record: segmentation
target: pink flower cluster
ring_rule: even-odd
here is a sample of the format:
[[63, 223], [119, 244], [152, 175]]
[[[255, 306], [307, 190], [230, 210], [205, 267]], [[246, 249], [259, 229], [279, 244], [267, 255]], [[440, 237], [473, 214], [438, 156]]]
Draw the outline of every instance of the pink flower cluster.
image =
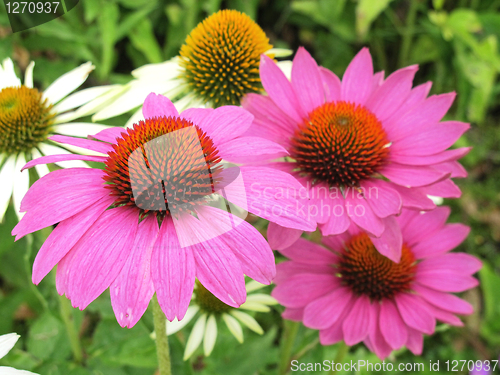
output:
[[[370, 52], [363, 48], [350, 63], [341, 81], [334, 73], [318, 65], [303, 47], [294, 57], [290, 81], [271, 59], [263, 54], [259, 72], [266, 94], [247, 94], [242, 107], [226, 106], [215, 109], [188, 109], [179, 114], [169, 98], [150, 93], [143, 106], [144, 119], [128, 129], [112, 128], [83, 139], [53, 135], [52, 141], [86, 148], [100, 156], [68, 155], [45, 156], [30, 162], [24, 167], [67, 160], [82, 160], [101, 163], [101, 167], [56, 170], [35, 182], [20, 205], [25, 215], [13, 231], [16, 238], [58, 223], [38, 253], [33, 268], [33, 283], [38, 284], [57, 263], [57, 290], [82, 310], [108, 288], [119, 325], [131, 327], [142, 317], [154, 293], [169, 321], [185, 317], [196, 278], [221, 301], [236, 308], [246, 301], [244, 274], [264, 284], [277, 283], [273, 296], [285, 307], [284, 318], [303, 322], [308, 327], [320, 330], [320, 341], [324, 346], [343, 340], [350, 346], [362, 341], [381, 358], [404, 345], [417, 355], [422, 352], [423, 334], [433, 334], [437, 319], [452, 325], [463, 324], [454, 314], [471, 314], [472, 306], [450, 293], [461, 292], [478, 285], [472, 276], [481, 266], [479, 261], [470, 255], [449, 252], [465, 239], [469, 229], [461, 224], [445, 224], [450, 210], [435, 205], [429, 196], [458, 198], [461, 192], [451, 179], [467, 176], [457, 160], [467, 153], [469, 148], [449, 149], [470, 125], [455, 121], [441, 121], [454, 100], [455, 93], [427, 97], [432, 83], [412, 87], [417, 66], [406, 67], [385, 78], [383, 72], [374, 73]], [[267, 242], [255, 228], [244, 220], [247, 211], [269, 221]], [[324, 247], [299, 237], [305, 232], [311, 232], [320, 229]], [[276, 268], [272, 248], [291, 259]]]

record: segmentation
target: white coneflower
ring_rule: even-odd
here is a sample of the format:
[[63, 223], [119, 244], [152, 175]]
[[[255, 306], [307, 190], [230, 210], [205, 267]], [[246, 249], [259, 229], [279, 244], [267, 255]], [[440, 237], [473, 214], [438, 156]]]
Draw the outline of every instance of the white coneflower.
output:
[[[225, 105], [240, 105], [241, 98], [248, 93], [260, 92], [262, 88], [259, 75], [259, 66], [261, 53], [272, 57], [287, 56], [291, 54], [290, 50], [272, 48], [264, 31], [245, 14], [234, 10], [221, 10], [208, 17], [196, 26], [188, 36], [177, 57], [162, 63], [145, 65], [131, 72], [135, 79], [126, 85], [118, 86], [104, 96], [91, 103], [81, 111], [96, 110], [93, 120], [97, 121], [117, 116], [141, 105], [146, 97], [151, 92], [161, 93], [173, 100], [177, 100], [175, 104], [179, 111], [189, 107], [217, 107]], [[128, 122], [127, 126], [141, 118], [142, 114], [140, 107]], [[287, 70], [290, 62], [282, 62], [283, 70]]]
[[[44, 155], [65, 154], [70, 154], [70, 150], [81, 150], [70, 146], [64, 148], [49, 140], [50, 135], [61, 135], [84, 136], [95, 133], [107, 127], [99, 124], [76, 122], [68, 123], [80, 116], [73, 109], [86, 103], [109, 90], [109, 86], [90, 88], [68, 96], [84, 82], [94, 67], [90, 62], [85, 63], [60, 77], [55, 81], [43, 92], [33, 87], [33, 74], [34, 62], [30, 63], [26, 69], [24, 83], [17, 77], [12, 60], [7, 57], [0, 66], [0, 182], [0, 221], [2, 220], [12, 195], [17, 215], [21, 217], [19, 210], [21, 200], [29, 187], [29, 175], [27, 171], [21, 173], [21, 168], [30, 160]], [[82, 160], [56, 162], [60, 167], [87, 167]], [[48, 173], [46, 165], [37, 165], [36, 170], [40, 177]]]
[[[15, 333], [8, 333], [10, 334], [0, 335], [0, 359], [4, 357], [14, 346], [18, 340], [20, 336]], [[32, 372], [23, 370], [18, 370], [11, 367], [0, 366], [0, 374], [5, 375], [39, 375]]]
[[234, 308], [225, 304], [218, 299], [197, 281], [195, 287], [192, 302], [188, 309], [184, 318], [180, 321], [176, 319], [171, 322], [167, 322], [167, 334], [172, 335], [180, 330], [196, 317], [196, 321], [192, 329], [186, 344], [184, 355], [184, 360], [189, 359], [203, 341], [204, 356], [209, 356], [214, 348], [217, 336], [217, 326], [218, 322], [224, 321], [229, 330], [240, 343], [244, 342], [242, 324], [258, 334], [263, 334], [263, 329], [253, 317], [240, 310], [246, 310], [260, 312], [266, 312], [270, 311], [269, 306], [277, 304], [277, 301], [272, 297], [266, 294], [254, 292], [266, 286], [257, 282], [252, 280], [246, 284], [247, 296], [247, 300], [238, 308]]

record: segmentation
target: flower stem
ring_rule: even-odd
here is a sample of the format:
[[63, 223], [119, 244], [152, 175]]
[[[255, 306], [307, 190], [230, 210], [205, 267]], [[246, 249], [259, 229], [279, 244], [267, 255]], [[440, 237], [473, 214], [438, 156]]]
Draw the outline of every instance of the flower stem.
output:
[[403, 30], [403, 37], [400, 51], [399, 60], [399, 67], [402, 67], [406, 66], [410, 51], [413, 37], [415, 30], [414, 31], [419, 0], [411, 0], [406, 20], [406, 24]]
[[[348, 352], [350, 347], [346, 345], [344, 341], [341, 341], [338, 346], [338, 350], [336, 355], [334, 361], [335, 364], [340, 363], [344, 363], [343, 362], [345, 356]], [[331, 371], [330, 370], [330, 374], [332, 374], [336, 373], [335, 366], [336, 365], [334, 365]]]
[[80, 342], [79, 335], [75, 327], [74, 322], [72, 311], [72, 307], [70, 302], [64, 295], [59, 297], [60, 311], [66, 330], [70, 343], [71, 349], [73, 353], [74, 359], [77, 363], [82, 363], [83, 359], [83, 354]]
[[281, 351], [279, 367], [279, 375], [283, 375], [287, 374], [290, 366], [293, 346], [301, 323], [289, 321], [284, 321], [285, 326], [284, 329], [284, 333], [281, 342]]
[[158, 302], [156, 294], [153, 297], [153, 310], [154, 324], [156, 339], [157, 354], [159, 367], [159, 371], [160, 375], [171, 375], [171, 364], [168, 340], [166, 329], [166, 318]]
[[33, 238], [33, 234], [28, 234], [26, 237], [27, 244], [26, 248], [26, 252], [24, 255], [24, 263], [26, 274], [28, 277], [28, 282], [32, 291], [39, 301], [45, 311], [49, 309], [47, 300], [43, 296], [38, 289], [32, 282], [31, 261], [30, 261], [33, 248], [33, 244], [34, 240]]

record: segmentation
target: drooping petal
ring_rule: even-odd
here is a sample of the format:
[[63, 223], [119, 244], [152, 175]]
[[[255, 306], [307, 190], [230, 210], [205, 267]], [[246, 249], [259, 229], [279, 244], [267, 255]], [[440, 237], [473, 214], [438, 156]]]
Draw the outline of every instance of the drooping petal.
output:
[[227, 326], [229, 330], [238, 341], [239, 343], [243, 343], [243, 332], [241, 326], [235, 318], [230, 315], [225, 313], [222, 317]]
[[470, 228], [462, 224], [457, 223], [455, 224], [448, 224], [436, 232], [431, 236], [417, 243], [411, 250], [417, 259], [438, 255], [453, 249], [463, 242], [470, 232]]
[[112, 144], [116, 144], [116, 139], [122, 137], [122, 134], [126, 134], [126, 129], [119, 127], [113, 127], [111, 128], [105, 129], [101, 131], [94, 135], [91, 135], [87, 136], [91, 139], [94, 139], [106, 142]]
[[128, 207], [117, 207], [104, 212], [71, 249], [75, 254], [69, 269], [68, 290], [73, 306], [82, 309], [86, 307], [103, 292], [107, 289], [118, 275], [126, 262], [131, 251], [137, 231], [139, 211]]
[[421, 355], [423, 350], [423, 334], [418, 331], [409, 327], [408, 328], [408, 338], [406, 343], [406, 347], [415, 355]]
[[[14, 154], [5, 161], [0, 171], [0, 181], [3, 181], [0, 184], [0, 220], [2, 220], [6, 210], [8, 206], [12, 195], [14, 182], [14, 175], [16, 172], [15, 168], [16, 164], [16, 158]], [[1, 162], [4, 160], [0, 160], [0, 164]]]
[[450, 173], [440, 171], [431, 167], [423, 166], [411, 166], [393, 163], [391, 163], [383, 167], [380, 171], [381, 174], [396, 184], [403, 186], [414, 187], [418, 187], [432, 184], [442, 180], [450, 176]]
[[304, 315], [303, 322], [305, 326], [314, 329], [325, 329], [336, 323], [346, 307], [354, 296], [351, 290], [347, 288], [341, 287], [326, 295], [313, 301], [306, 306], [304, 310]]
[[384, 221], [374, 214], [373, 210], [365, 199], [352, 189], [345, 194], [345, 199], [346, 211], [352, 221], [360, 227], [373, 235], [377, 237], [381, 236], [385, 229]]
[[193, 305], [189, 306], [183, 319], [180, 322], [177, 318], [172, 321], [173, 322], [167, 321], [166, 323], [167, 331], [167, 335], [169, 336], [179, 331], [189, 323], [195, 316], [200, 309], [198, 305]]
[[402, 230], [404, 235], [405, 242], [408, 246], [412, 247], [420, 241], [432, 236], [437, 231], [443, 228], [450, 213], [450, 208], [445, 206], [441, 206], [425, 214], [417, 213]]
[[386, 340], [381, 331], [381, 327], [379, 323], [381, 320], [381, 314], [380, 309], [382, 307], [375, 303], [371, 305], [371, 322], [370, 326], [369, 335], [364, 341], [368, 348], [374, 352], [381, 360], [385, 359], [392, 351], [391, 347]]
[[340, 100], [341, 94], [341, 82], [337, 75], [327, 69], [323, 67], [319, 67], [322, 79], [326, 98], [325, 102], [331, 102]]
[[415, 282], [436, 290], [444, 292], [461, 292], [475, 287], [480, 284], [477, 279], [471, 276], [457, 273], [449, 270], [445, 271], [441, 270], [431, 270], [429, 271], [418, 272], [415, 277]]
[[258, 334], [262, 335], [264, 332], [262, 328], [254, 318], [248, 314], [237, 310], [233, 310], [229, 313], [232, 315], [242, 323], [250, 329]]
[[386, 342], [395, 350], [400, 348], [407, 342], [408, 334], [407, 326], [406, 325], [401, 317], [397, 308], [391, 300], [385, 298], [380, 305], [380, 319], [378, 323], [382, 334]]
[[35, 182], [22, 200], [20, 210], [23, 211], [28, 211], [21, 221], [17, 224], [12, 233], [18, 239], [27, 234], [64, 220], [78, 213], [108, 194], [108, 190], [104, 188], [102, 177], [102, 170], [92, 169], [63, 169], [54, 171]]
[[393, 261], [399, 263], [401, 257], [403, 242], [403, 238], [400, 227], [398, 222], [394, 216], [392, 216], [382, 219], [384, 222], [385, 229], [381, 236], [377, 238], [375, 237], [371, 237], [371, 240], [375, 247], [380, 253], [388, 258]]
[[281, 226], [271, 221], [268, 226], [267, 233], [267, 237], [270, 245], [272, 249], [277, 250], [281, 250], [286, 248], [290, 246], [299, 239], [303, 232], [302, 230], [287, 228]]
[[215, 145], [223, 144], [243, 134], [250, 126], [254, 118], [252, 114], [243, 108], [234, 106], [223, 106], [212, 111], [197, 124], [201, 128], [207, 133], [214, 142]]
[[340, 341], [344, 339], [343, 328], [343, 323], [348, 314], [352, 311], [352, 308], [354, 304], [355, 300], [353, 299], [343, 310], [342, 314], [340, 316], [337, 320], [337, 322], [330, 327], [326, 329], [320, 330], [319, 335], [320, 343], [323, 345], [331, 345]]
[[4, 357], [14, 346], [20, 337], [18, 334], [14, 333], [8, 333], [10, 334], [5, 334], [0, 336], [0, 359]]
[[168, 320], [171, 321], [176, 317], [180, 320], [183, 318], [189, 305], [193, 291], [195, 279], [195, 266], [193, 253], [190, 247], [181, 248], [174, 224], [170, 218], [165, 218], [162, 223], [151, 257], [151, 276], [159, 303]]
[[56, 142], [75, 146], [84, 148], [90, 150], [105, 154], [113, 150], [112, 146], [110, 144], [91, 140], [71, 137], [59, 135], [54, 135], [48, 138]]
[[344, 340], [347, 345], [351, 346], [362, 341], [367, 337], [369, 333], [371, 314], [371, 304], [370, 299], [365, 295], [358, 296], [350, 312], [345, 319], [343, 323]]
[[361, 186], [364, 190], [364, 195], [373, 211], [378, 217], [383, 218], [393, 215], [397, 215], [401, 212], [402, 206], [402, 199], [398, 192], [391, 187], [392, 184], [382, 180], [374, 179], [362, 181]]
[[150, 215], [140, 223], [137, 229], [137, 234], [131, 249], [131, 253], [117, 278], [113, 282], [110, 288], [111, 303], [118, 322], [122, 327], [132, 328], [139, 320], [146, 310], [155, 291], [151, 276], [150, 266], [151, 264], [151, 255], [159, 230], [156, 217]]
[[335, 264], [338, 260], [337, 256], [323, 247], [303, 238], [300, 238], [290, 246], [279, 251], [288, 258], [296, 262], [318, 266], [326, 264]]
[[459, 274], [468, 275], [472, 275], [481, 269], [482, 265], [481, 261], [472, 255], [464, 253], [445, 253], [425, 259], [418, 264], [418, 272], [437, 271], [441, 271], [445, 272], [450, 271]]
[[47, 99], [51, 104], [55, 104], [65, 97], [70, 93], [78, 88], [87, 78], [91, 71], [95, 68], [91, 62], [87, 62], [74, 69], [69, 72], [64, 74], [54, 81], [43, 93], [43, 97]]
[[246, 136], [244, 137], [239, 137], [231, 140], [219, 146], [218, 149], [220, 157], [227, 161], [235, 163], [247, 163], [250, 158], [257, 156], [266, 156], [267, 159], [274, 159], [280, 157], [288, 156], [288, 151], [278, 144], [269, 140], [258, 137]]
[[60, 222], [46, 240], [38, 252], [33, 265], [32, 282], [37, 285], [51, 270], [72, 248], [84, 234], [95, 222], [104, 211], [113, 203], [114, 199], [109, 196], [104, 196], [91, 205], [87, 208], [72, 216]]
[[183, 360], [187, 360], [196, 350], [200, 345], [202, 341], [204, 336], [206, 323], [207, 319], [207, 314], [202, 314], [198, 319], [195, 324], [193, 328], [186, 344], [185, 352], [184, 353]]
[[89, 161], [100, 162], [104, 163], [107, 158], [103, 156], [82, 155], [70, 154], [64, 154], [62, 155], [54, 155], [44, 156], [30, 161], [23, 166], [22, 170], [28, 169], [41, 164], [57, 163], [59, 162], [73, 160], [80, 160]]
[[156, 117], [176, 117], [179, 115], [176, 108], [170, 100], [166, 97], [160, 94], [156, 94], [152, 92], [146, 98], [144, 102], [142, 111], [145, 119], [148, 119]]
[[414, 284], [412, 288], [428, 302], [444, 310], [454, 313], [458, 314], [467, 315], [472, 314], [473, 308], [471, 304], [465, 301], [454, 295], [437, 291], [418, 284]]
[[206, 323], [206, 325], [204, 335], [203, 344], [204, 352], [205, 356], [209, 356], [214, 348], [217, 336], [217, 326], [216, 319], [214, 315], [210, 315]]
[[29, 172], [22, 172], [22, 168], [26, 163], [26, 158], [22, 153], [18, 155], [16, 163], [14, 175], [13, 188], [13, 201], [16, 214], [19, 220], [23, 217], [24, 214], [20, 212], [21, 202], [23, 198], [27, 192], [29, 188]]
[[419, 331], [427, 334], [431, 334], [434, 332], [435, 324], [435, 319], [421, 303], [418, 296], [407, 294], [409, 293], [401, 293], [395, 296], [395, 301], [399, 312], [404, 322], [409, 326]]
[[436, 205], [427, 195], [424, 189], [428, 187], [422, 188], [410, 188], [393, 184], [392, 188], [398, 192], [403, 202], [403, 207], [410, 209], [425, 210], [430, 210], [435, 209]]

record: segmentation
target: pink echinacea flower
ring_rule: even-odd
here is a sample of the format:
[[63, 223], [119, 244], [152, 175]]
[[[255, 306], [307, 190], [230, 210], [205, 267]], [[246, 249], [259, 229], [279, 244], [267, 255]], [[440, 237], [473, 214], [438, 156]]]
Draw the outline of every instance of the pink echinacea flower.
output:
[[[261, 81], [268, 95], [247, 94], [242, 105], [256, 117], [247, 135], [260, 136], [281, 144], [291, 156], [280, 162], [277, 155], [266, 165], [294, 174], [307, 191], [305, 198], [308, 214], [314, 217], [324, 236], [344, 233], [352, 222], [370, 234], [378, 251], [396, 262], [400, 260], [402, 239], [395, 217], [405, 208], [419, 210], [430, 210], [436, 207], [428, 195], [457, 199], [461, 193], [450, 177], [466, 177], [466, 172], [457, 160], [468, 152], [470, 148], [448, 149], [469, 128], [468, 124], [455, 121], [440, 122], [452, 104], [455, 94], [451, 93], [427, 97], [431, 86], [431, 82], [412, 88], [413, 79], [418, 67], [414, 65], [398, 70], [385, 79], [382, 71], [374, 74], [371, 56], [367, 48], [362, 49], [353, 59], [341, 80], [329, 70], [319, 66], [304, 48], [299, 49], [293, 61], [290, 81], [270, 58], [262, 55], [260, 67]], [[268, 237], [272, 248], [278, 250], [287, 246], [300, 237], [301, 231], [270, 223]], [[263, 163], [262, 157], [258, 156], [253, 161]]]
[[[240, 209], [256, 213], [268, 220], [306, 230], [313, 230], [315, 225], [289, 208], [294, 206], [295, 198], [274, 199], [277, 190], [301, 185], [291, 175], [265, 167], [245, 166], [237, 167], [227, 163], [242, 163], [247, 155], [270, 154], [283, 151], [282, 147], [265, 139], [241, 136], [251, 124], [253, 116], [242, 108], [229, 106], [212, 109], [189, 109], [179, 114], [169, 99], [160, 95], [150, 94], [143, 105], [144, 119], [130, 129], [113, 128], [102, 131], [88, 139], [54, 136], [53, 141], [70, 144], [99, 152], [104, 156], [58, 155], [43, 157], [30, 162], [25, 167], [65, 160], [85, 160], [103, 163], [104, 169], [87, 169], [73, 168], [51, 172], [36, 182], [23, 199], [20, 210], [27, 213], [12, 232], [17, 239], [31, 232], [59, 223], [44, 243], [36, 257], [33, 269], [33, 283], [38, 284], [57, 263], [56, 283], [58, 292], [67, 296], [75, 307], [83, 309], [109, 287], [113, 309], [120, 325], [131, 327], [142, 317], [155, 291], [160, 305], [168, 320], [182, 319], [188, 307], [196, 278], [213, 294], [228, 306], [239, 307], [246, 299], [244, 274], [262, 283], [269, 284], [275, 275], [274, 256], [268, 244], [257, 230], [235, 214]], [[264, 196], [263, 189], [271, 193]]]
[[324, 247], [301, 238], [291, 246], [279, 251], [290, 260], [277, 265], [276, 287], [271, 295], [286, 307], [283, 318], [302, 322], [306, 327], [319, 330], [320, 343], [330, 345], [343, 340], [350, 346], [362, 342], [381, 359], [387, 357], [391, 352], [405, 346], [416, 355], [421, 355], [423, 348], [423, 334], [433, 334], [437, 320], [456, 326], [463, 326], [462, 322], [455, 314], [470, 315], [473, 310], [472, 305], [450, 293], [462, 292], [478, 285], [478, 280], [471, 276], [481, 268], [481, 262], [470, 254], [449, 252], [464, 240], [469, 232], [469, 228], [461, 224], [444, 224], [450, 212], [449, 207], [439, 207], [432, 211], [421, 213], [405, 209], [397, 219], [403, 234], [402, 256], [399, 263], [394, 262], [381, 254], [376, 250], [370, 237], [352, 223], [348, 231], [340, 235], [323, 237]]

